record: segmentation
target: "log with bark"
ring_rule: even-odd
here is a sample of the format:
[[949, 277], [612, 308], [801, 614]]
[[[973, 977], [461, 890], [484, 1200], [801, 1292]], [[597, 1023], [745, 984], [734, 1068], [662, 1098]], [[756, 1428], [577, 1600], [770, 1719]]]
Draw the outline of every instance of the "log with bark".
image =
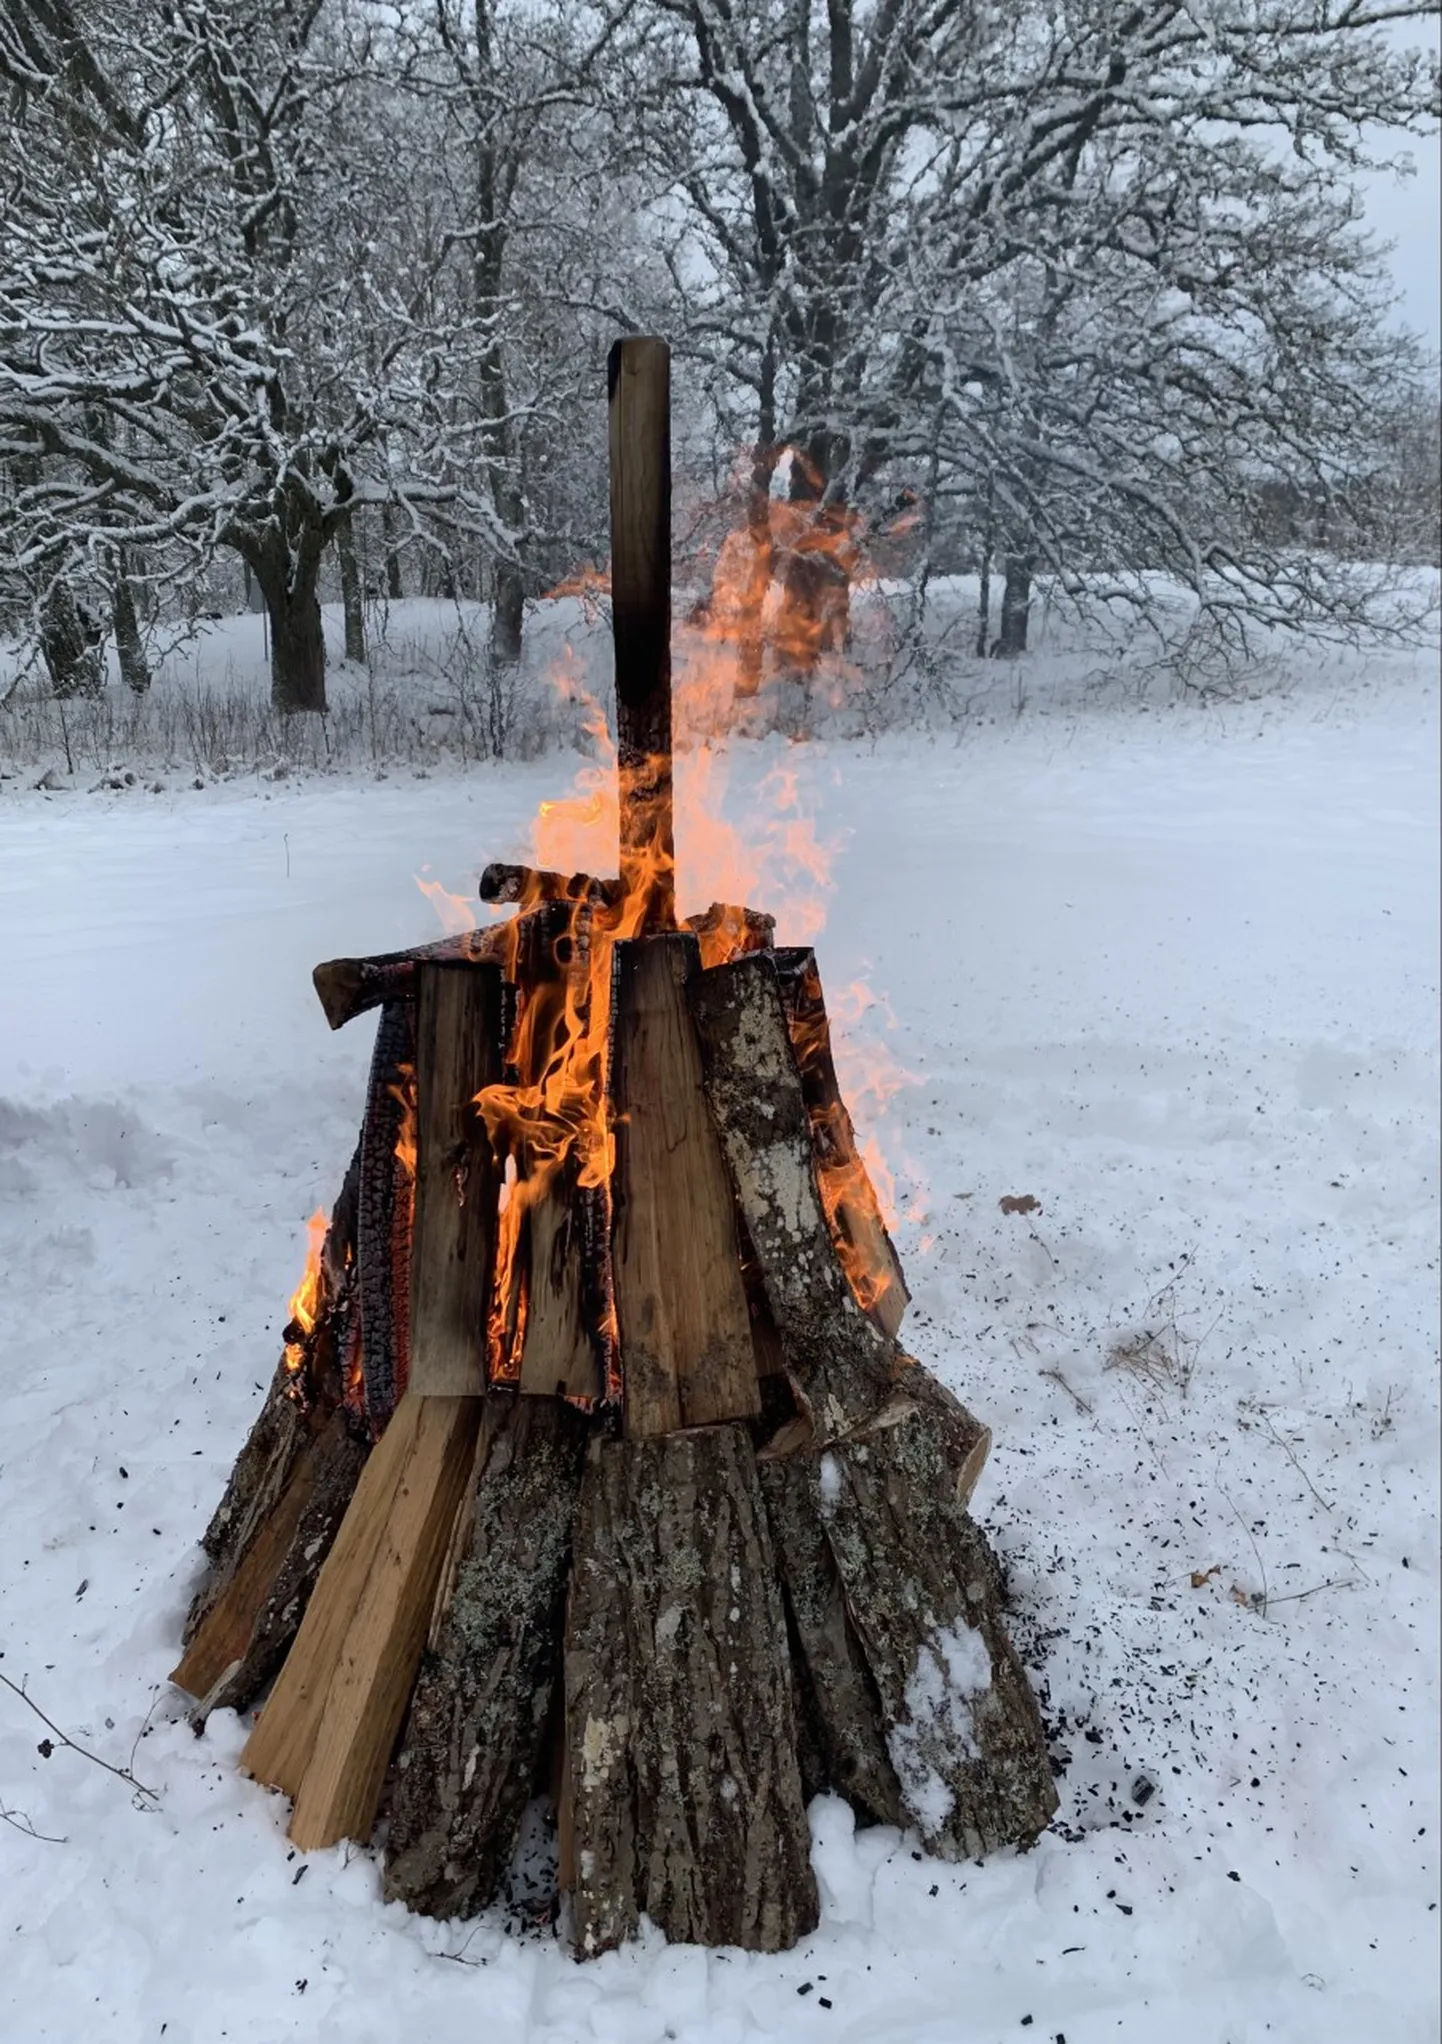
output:
[[772, 1543], [750, 1442], [740, 1426], [714, 1426], [638, 1441], [599, 1441], [591, 1454], [578, 1513], [565, 1646], [566, 1722], [576, 1873], [571, 1899], [576, 1950], [587, 1957], [623, 1942], [643, 1911], [672, 1939], [766, 1951], [784, 1950], [816, 1925], [818, 1906], [799, 1771], [787, 1644]]
[[541, 1761], [561, 1664], [561, 1630], [586, 1429], [582, 1415], [558, 1400], [492, 1393], [458, 1530], [452, 1568], [442, 1583], [431, 1645], [424, 1656], [396, 1766], [386, 1851], [386, 1896], [438, 1917], [467, 1916], [490, 1904], [506, 1870]]

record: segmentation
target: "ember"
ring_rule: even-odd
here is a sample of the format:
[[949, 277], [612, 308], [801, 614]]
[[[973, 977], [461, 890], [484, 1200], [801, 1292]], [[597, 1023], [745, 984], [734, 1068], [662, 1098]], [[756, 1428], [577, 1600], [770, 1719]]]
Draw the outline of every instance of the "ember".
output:
[[[318, 1215], [280, 1371], [205, 1540], [213, 1570], [192, 1611], [177, 1681], [202, 1701], [245, 1707], [277, 1676], [242, 1757], [248, 1772], [294, 1797], [290, 1837], [303, 1850], [370, 1833], [389, 1780], [386, 1892], [435, 1915], [473, 1913], [495, 1896], [537, 1781], [551, 1785], [569, 1933], [583, 1957], [629, 1937], [644, 1910], [672, 1938], [779, 1950], [817, 1922], [805, 1801], [825, 1787], [953, 1858], [1032, 1840], [1056, 1805], [1036, 1705], [1001, 1621], [999, 1573], [966, 1508], [990, 1433], [896, 1344], [907, 1288], [841, 1091], [814, 953], [776, 947], [773, 916], [746, 905], [757, 857], [705, 802], [683, 807], [683, 837], [738, 888], [689, 917], [676, 912], [669, 608], [669, 367], [660, 342], [626, 341], [611, 358], [613, 594], [618, 744], [536, 827], [541, 866], [487, 868], [480, 896], [517, 912], [486, 930], [429, 881], [451, 934], [414, 951], [317, 967], [316, 984], [332, 1027], [381, 1008], [361, 1141], [329, 1225]], [[789, 550], [783, 595], [835, 635], [860, 554], [853, 523], [792, 505], [725, 565], [706, 632], [739, 644], [747, 681], [764, 558]], [[813, 888], [825, 867], [781, 780], [777, 836]], [[716, 789], [716, 754], [698, 747], [673, 762], [684, 790]], [[619, 847], [619, 878], [592, 877]], [[814, 665], [820, 641], [787, 654]], [[725, 611], [740, 578], [741, 623]]]

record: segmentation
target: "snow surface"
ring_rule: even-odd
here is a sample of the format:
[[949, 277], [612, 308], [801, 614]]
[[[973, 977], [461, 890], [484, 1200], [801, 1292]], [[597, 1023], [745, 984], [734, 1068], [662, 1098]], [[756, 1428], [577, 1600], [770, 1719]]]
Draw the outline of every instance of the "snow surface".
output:
[[929, 1735], [948, 1752], [978, 1756], [972, 1711], [991, 1685], [991, 1662], [980, 1634], [961, 1620], [955, 1626], [937, 1629], [921, 1646], [904, 1693], [905, 1716], [887, 1730], [888, 1753], [904, 1792], [903, 1810], [917, 1818], [924, 1839], [932, 1841], [941, 1833], [954, 1806], [954, 1794], [927, 1756]]
[[812, 1810], [822, 1927], [778, 1959], [666, 1947], [656, 1938], [582, 1968], [547, 1936], [508, 1937], [500, 1916], [438, 1927], [381, 1905], [372, 1856], [346, 1848], [299, 1860], [284, 1840], [285, 1806], [236, 1774], [244, 1725], [222, 1713], [196, 1741], [165, 1678], [200, 1565], [196, 1545], [272, 1367], [311, 1209], [335, 1193], [359, 1111], [369, 1027], [328, 1035], [308, 983], [317, 958], [424, 939], [435, 927], [411, 877], [426, 867], [463, 890], [488, 858], [517, 853], [536, 800], [565, 783], [557, 761], [448, 778], [221, 784], [196, 793], [0, 794], [0, 1668], [75, 1738], [154, 1789], [154, 1804], [65, 1747], [0, 1687], [0, 2038], [138, 2044], [392, 2044], [815, 2040], [955, 2044], [1007, 2039], [1422, 2044], [1437, 2037], [1437, 727], [1435, 690], [1419, 675], [1205, 713], [1029, 715], [945, 741], [799, 747], [791, 760], [829, 831], [849, 830], [820, 961], [833, 991], [865, 972], [897, 1018], [890, 1045], [917, 1079], [869, 1121], [901, 1166], [899, 1243], [915, 1295], [907, 1338], [994, 1428], [995, 1448], [974, 1505], [1011, 1569], [1015, 1629], [1054, 1725], [1063, 1810], [1034, 1852], [946, 1868], [824, 1798]]

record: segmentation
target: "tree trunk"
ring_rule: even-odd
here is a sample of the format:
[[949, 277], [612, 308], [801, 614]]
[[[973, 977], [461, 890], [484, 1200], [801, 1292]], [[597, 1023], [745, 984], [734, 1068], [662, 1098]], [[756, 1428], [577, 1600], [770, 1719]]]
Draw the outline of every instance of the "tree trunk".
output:
[[395, 519], [392, 507], [387, 503], [381, 510], [382, 527], [385, 543], [385, 567], [387, 594], [390, 601], [397, 602], [403, 600], [405, 594], [399, 548], [395, 533]]
[[151, 677], [143, 646], [126, 556], [122, 551], [117, 557], [112, 599], [112, 624], [122, 682], [137, 696], [145, 694], [150, 687]]
[[285, 714], [326, 711], [325, 654], [322, 618], [313, 579], [297, 593], [283, 587], [273, 593], [266, 591], [271, 634], [272, 706]]
[[98, 698], [104, 693], [105, 675], [99, 651], [99, 631], [64, 577], [57, 577], [47, 592], [41, 608], [39, 633], [42, 655], [49, 675], [53, 694], [57, 699]]
[[520, 661], [522, 651], [524, 604], [524, 582], [520, 569], [512, 563], [501, 562], [495, 572], [489, 648], [492, 664], [512, 667]]
[[345, 656], [348, 661], [364, 665], [367, 655], [362, 585], [357, 556], [352, 515], [346, 514], [335, 527], [335, 540], [339, 562], [343, 604]]
[[1008, 553], [1005, 559], [1005, 575], [1001, 607], [1000, 628], [994, 651], [999, 658], [1017, 657], [1026, 652], [1027, 644], [1033, 561], [1031, 556]]
[[995, 542], [995, 491], [994, 478], [988, 474], [986, 487], [985, 510], [982, 529], [977, 622], [976, 653], [978, 658], [987, 658], [990, 642], [991, 576]]

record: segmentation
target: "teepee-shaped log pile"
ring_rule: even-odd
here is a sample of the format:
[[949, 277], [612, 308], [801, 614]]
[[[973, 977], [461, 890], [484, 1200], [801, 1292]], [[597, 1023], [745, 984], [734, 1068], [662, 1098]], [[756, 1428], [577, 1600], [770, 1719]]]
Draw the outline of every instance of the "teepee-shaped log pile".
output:
[[965, 1506], [987, 1452], [988, 1432], [896, 1343], [906, 1290], [840, 1096], [814, 957], [773, 947], [768, 917], [720, 905], [678, 927], [673, 909], [670, 778], [668, 364], [661, 343], [635, 340], [612, 352], [613, 593], [623, 822], [619, 881], [490, 867], [481, 894], [519, 906], [513, 921], [412, 952], [320, 966], [315, 982], [333, 1027], [377, 1006], [381, 1015], [360, 1141], [273, 1384], [203, 1543], [212, 1569], [191, 1611], [176, 1682], [209, 1707], [248, 1708], [274, 1679], [242, 1764], [294, 1799], [290, 1837], [304, 1849], [371, 1835], [383, 1807], [387, 1893], [438, 1916], [475, 1913], [500, 1891], [531, 1799], [551, 1797], [570, 1932], [581, 1955], [615, 1946], [646, 1912], [670, 1937], [768, 1950], [790, 1945], [817, 1921], [805, 1802], [829, 1786], [867, 1819], [914, 1827], [929, 1850], [954, 1858], [1033, 1839], [1056, 1805], [1037, 1708], [1002, 1623], [998, 1570]]

